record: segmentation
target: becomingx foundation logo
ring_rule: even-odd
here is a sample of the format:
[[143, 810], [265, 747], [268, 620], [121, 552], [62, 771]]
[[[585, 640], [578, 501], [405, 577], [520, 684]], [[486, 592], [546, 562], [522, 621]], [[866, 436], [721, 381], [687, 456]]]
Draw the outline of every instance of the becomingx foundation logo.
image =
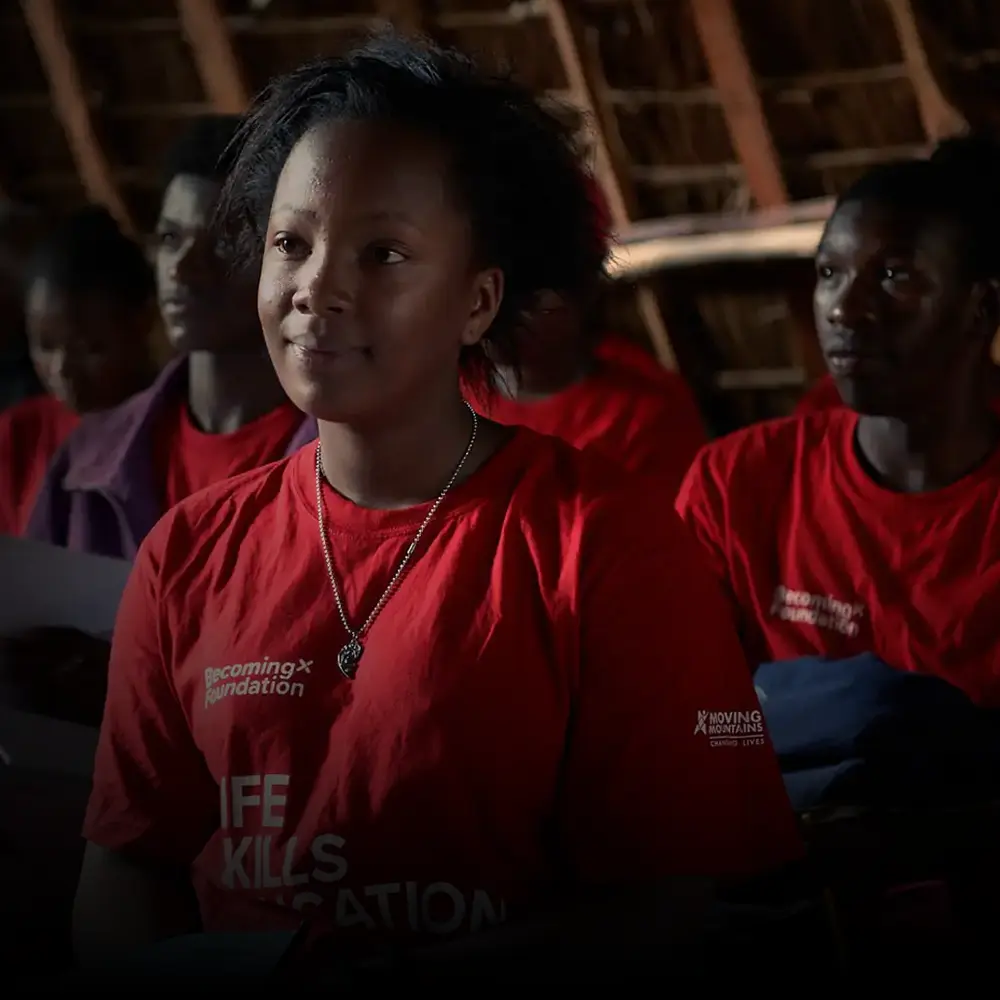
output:
[[784, 621], [806, 624], [833, 631], [852, 638], [859, 634], [858, 620], [864, 616], [866, 608], [863, 604], [840, 600], [831, 595], [820, 595], [792, 589], [779, 585], [775, 590], [771, 603], [770, 614]]
[[304, 676], [310, 674], [314, 661], [300, 658], [296, 661], [277, 661], [266, 656], [259, 660], [208, 668], [204, 670], [205, 687], [205, 708], [227, 697], [248, 696], [274, 696], [303, 697], [305, 692]]
[[742, 746], [763, 745], [765, 736], [764, 721], [760, 710], [738, 711], [716, 711], [698, 710], [693, 735], [704, 735], [712, 746]]

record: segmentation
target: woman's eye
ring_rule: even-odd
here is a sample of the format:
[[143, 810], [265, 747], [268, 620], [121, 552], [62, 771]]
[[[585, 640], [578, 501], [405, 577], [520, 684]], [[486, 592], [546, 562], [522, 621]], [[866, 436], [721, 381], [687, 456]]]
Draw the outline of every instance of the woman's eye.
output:
[[391, 265], [400, 263], [406, 259], [400, 252], [389, 247], [377, 247], [373, 249], [373, 257], [379, 264]]
[[833, 271], [831, 267], [824, 265], [817, 269], [818, 276], [822, 279], [827, 280], [831, 278], [833, 274]]
[[279, 253], [285, 256], [294, 257], [298, 258], [308, 256], [310, 249], [309, 244], [302, 238], [285, 232], [277, 234], [273, 241], [273, 245]]
[[904, 268], [896, 267], [886, 267], [884, 270], [884, 279], [888, 281], [897, 282], [902, 282], [909, 279], [909, 273]]

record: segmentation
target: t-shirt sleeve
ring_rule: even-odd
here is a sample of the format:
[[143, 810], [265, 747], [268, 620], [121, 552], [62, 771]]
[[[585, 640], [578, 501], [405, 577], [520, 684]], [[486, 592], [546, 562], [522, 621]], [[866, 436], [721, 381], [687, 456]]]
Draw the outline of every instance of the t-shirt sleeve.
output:
[[582, 882], [623, 884], [680, 875], [715, 876], [759, 874], [801, 857], [802, 844], [743, 653], [726, 604], [693, 541], [673, 512], [656, 512], [647, 492], [626, 502], [607, 503], [591, 521], [580, 554], [580, 670], [566, 765], [562, 821], [573, 871]]
[[92, 790], [82, 835], [92, 843], [148, 860], [183, 865], [192, 863], [218, 823], [218, 792], [203, 757], [194, 742], [189, 725], [172, 683], [168, 654], [169, 642], [161, 641], [160, 540], [164, 524], [162, 520], [141, 546], [121, 600], [113, 636], [105, 710], [97, 750]]
[[684, 477], [677, 495], [675, 509], [701, 547], [703, 560], [715, 577], [727, 597], [731, 592], [729, 556], [726, 541], [726, 529], [728, 513], [727, 497], [728, 489], [716, 467], [717, 445], [710, 444], [701, 449]]

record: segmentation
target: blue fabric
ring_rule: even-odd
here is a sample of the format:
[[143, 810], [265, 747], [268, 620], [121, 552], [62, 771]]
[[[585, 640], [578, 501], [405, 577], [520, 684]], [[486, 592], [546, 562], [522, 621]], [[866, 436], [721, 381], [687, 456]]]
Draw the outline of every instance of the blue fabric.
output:
[[873, 656], [866, 654], [843, 660], [808, 658], [763, 664], [754, 676], [762, 708], [793, 804], [799, 809], [844, 803], [905, 807], [989, 797], [1000, 792], [1000, 731], [993, 713], [977, 708], [960, 689], [939, 678], [895, 670]]

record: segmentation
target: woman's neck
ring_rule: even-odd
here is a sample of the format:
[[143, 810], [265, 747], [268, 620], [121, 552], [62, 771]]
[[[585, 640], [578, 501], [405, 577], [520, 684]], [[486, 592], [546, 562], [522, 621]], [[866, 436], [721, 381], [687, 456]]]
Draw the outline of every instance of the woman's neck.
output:
[[206, 433], [232, 433], [288, 401], [267, 354], [262, 351], [219, 354], [193, 351], [188, 357], [188, 403], [192, 419]]
[[966, 397], [967, 401], [947, 410], [948, 415], [935, 411], [911, 421], [888, 417], [861, 415], [857, 428], [857, 446], [862, 460], [871, 475], [890, 488], [905, 493], [929, 492], [949, 486], [971, 472], [993, 453], [1000, 438], [1000, 425], [986, 402]]
[[[324, 475], [337, 492], [359, 506], [374, 509], [400, 509], [428, 502], [438, 496], [454, 472], [469, 444], [473, 429], [473, 416], [456, 390], [427, 406], [410, 411], [380, 425], [361, 428], [320, 421], [319, 429]], [[479, 416], [476, 441], [454, 485], [460, 484], [487, 460], [511, 434], [509, 430]]]

